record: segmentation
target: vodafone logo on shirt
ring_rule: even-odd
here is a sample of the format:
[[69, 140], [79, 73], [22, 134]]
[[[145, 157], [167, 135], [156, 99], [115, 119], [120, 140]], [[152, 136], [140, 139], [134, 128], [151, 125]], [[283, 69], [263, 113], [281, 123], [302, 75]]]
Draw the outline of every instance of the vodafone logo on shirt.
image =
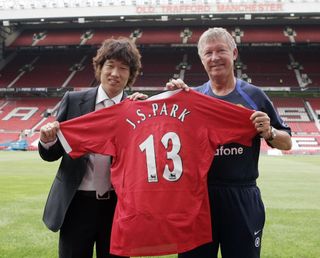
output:
[[242, 155], [244, 150], [243, 147], [227, 147], [221, 146], [216, 150], [215, 155], [215, 156], [219, 156]]

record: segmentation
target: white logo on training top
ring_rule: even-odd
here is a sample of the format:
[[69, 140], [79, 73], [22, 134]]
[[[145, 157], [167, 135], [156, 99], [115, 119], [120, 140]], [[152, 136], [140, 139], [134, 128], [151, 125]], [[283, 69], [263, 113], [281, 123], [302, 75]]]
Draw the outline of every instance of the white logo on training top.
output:
[[255, 246], [258, 247], [260, 246], [260, 237], [257, 237], [255, 240]]
[[261, 231], [262, 230], [257, 230], [259, 231], [255, 231], [254, 234], [255, 235], [259, 234]]

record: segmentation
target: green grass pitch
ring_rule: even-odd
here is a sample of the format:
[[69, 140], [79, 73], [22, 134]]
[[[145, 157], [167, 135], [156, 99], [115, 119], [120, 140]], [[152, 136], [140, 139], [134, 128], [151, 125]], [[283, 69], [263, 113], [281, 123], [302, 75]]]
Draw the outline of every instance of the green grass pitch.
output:
[[[267, 217], [262, 242], [262, 258], [320, 258], [320, 156], [262, 156], [260, 160], [260, 177], [258, 181], [266, 208]], [[52, 258], [57, 257], [57, 247], [58, 235], [49, 231], [42, 222], [42, 214], [47, 195], [56, 172], [58, 162], [50, 163], [42, 161], [39, 157], [37, 152], [10, 152], [0, 151], [0, 258]], [[176, 255], [166, 256], [166, 258], [176, 258]]]

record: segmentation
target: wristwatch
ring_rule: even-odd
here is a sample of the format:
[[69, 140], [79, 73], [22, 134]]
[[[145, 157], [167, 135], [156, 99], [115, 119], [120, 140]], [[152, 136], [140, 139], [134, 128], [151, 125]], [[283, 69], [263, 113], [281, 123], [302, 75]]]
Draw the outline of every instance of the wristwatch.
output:
[[271, 134], [269, 138], [265, 140], [267, 140], [269, 143], [270, 141], [271, 143], [272, 139], [273, 141], [276, 136], [276, 129], [275, 128], [271, 126]]

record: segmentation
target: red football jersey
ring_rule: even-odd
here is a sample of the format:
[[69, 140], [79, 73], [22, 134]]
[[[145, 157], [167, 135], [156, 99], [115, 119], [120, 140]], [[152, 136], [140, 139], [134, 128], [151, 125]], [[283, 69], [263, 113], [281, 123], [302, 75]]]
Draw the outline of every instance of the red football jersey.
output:
[[111, 242], [111, 253], [123, 256], [136, 256], [161, 255], [185, 252], [212, 240], [210, 214], [207, 189], [207, 175], [217, 146], [231, 142], [236, 142], [249, 146], [257, 132], [249, 118], [254, 111], [189, 90], [189, 92], [182, 91], [168, 92], [169, 97], [163, 98], [154, 98], [144, 101], [133, 101], [127, 100], [113, 106], [70, 120], [61, 123], [59, 138], [64, 147], [71, 157], [75, 158], [87, 153], [97, 153], [110, 155], [114, 156], [111, 170], [111, 180], [118, 197], [118, 201], [113, 222]]

